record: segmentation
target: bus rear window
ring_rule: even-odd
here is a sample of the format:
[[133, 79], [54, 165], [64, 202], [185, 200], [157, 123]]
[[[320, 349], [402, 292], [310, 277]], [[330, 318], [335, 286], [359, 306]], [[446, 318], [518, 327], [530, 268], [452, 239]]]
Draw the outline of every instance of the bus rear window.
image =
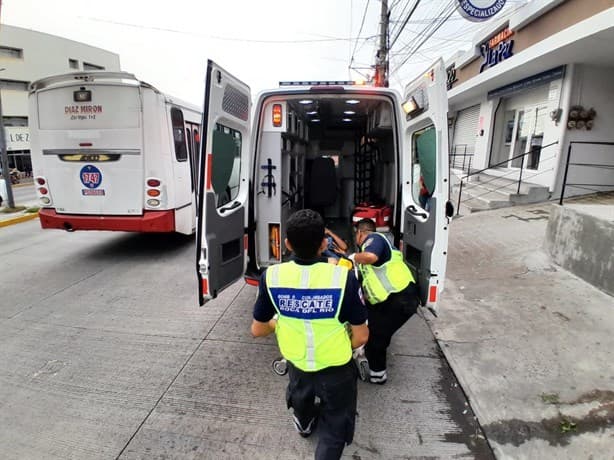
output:
[[171, 117], [173, 136], [175, 151], [176, 160], [182, 162], [187, 161], [188, 156], [184, 128], [184, 121], [183, 114], [181, 110], [176, 108], [171, 108]]

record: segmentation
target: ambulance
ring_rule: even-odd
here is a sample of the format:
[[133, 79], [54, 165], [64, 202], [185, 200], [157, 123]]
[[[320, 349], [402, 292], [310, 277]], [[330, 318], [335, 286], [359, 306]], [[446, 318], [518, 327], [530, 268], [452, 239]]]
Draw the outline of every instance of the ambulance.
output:
[[353, 245], [353, 225], [362, 217], [372, 217], [379, 231], [386, 234], [393, 244], [401, 250], [419, 285], [422, 304], [434, 311], [444, 286], [450, 217], [453, 213], [449, 198], [446, 71], [440, 59], [406, 87], [403, 94], [389, 88], [358, 85], [345, 81], [318, 81], [280, 82], [279, 88], [267, 90], [258, 95], [253, 106], [250, 87], [211, 60], [207, 65], [198, 194], [197, 243], [196, 264], [200, 305], [204, 304], [243, 276], [250, 285], [257, 285], [263, 270], [290, 257], [284, 245], [287, 219], [297, 210], [308, 208], [319, 211], [329, 228]]

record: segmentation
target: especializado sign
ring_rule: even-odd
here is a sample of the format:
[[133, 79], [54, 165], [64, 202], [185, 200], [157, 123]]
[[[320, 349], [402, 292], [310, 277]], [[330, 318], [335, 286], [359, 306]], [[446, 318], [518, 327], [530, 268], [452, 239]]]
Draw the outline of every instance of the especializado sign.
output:
[[462, 15], [462, 16], [471, 21], [479, 22], [488, 20], [500, 12], [506, 4], [506, 0], [457, 0], [458, 4], [457, 8]]

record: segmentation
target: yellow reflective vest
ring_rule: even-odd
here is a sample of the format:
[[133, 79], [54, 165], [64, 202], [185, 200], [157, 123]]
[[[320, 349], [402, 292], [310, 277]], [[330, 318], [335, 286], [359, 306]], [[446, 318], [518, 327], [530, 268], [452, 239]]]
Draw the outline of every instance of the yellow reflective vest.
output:
[[320, 262], [310, 265], [300, 265], [293, 261], [270, 266], [266, 272], [266, 283], [268, 294], [278, 314], [278, 320], [275, 330], [281, 354], [297, 368], [307, 372], [314, 372], [328, 367], [344, 365], [351, 359], [352, 352], [350, 339], [344, 324], [338, 320], [349, 271], [343, 267], [327, 263]]
[[[391, 255], [390, 260], [380, 266], [376, 266], [367, 264], [358, 264], [362, 277], [362, 287], [365, 298], [370, 304], [377, 304], [386, 300], [390, 294], [399, 292], [406, 288], [410, 283], [415, 282], [414, 278], [409, 268], [405, 263], [401, 252], [392, 246], [385, 235], [373, 232], [368, 238], [372, 235], [383, 238], [390, 247]], [[366, 247], [362, 244], [361, 251], [365, 251]]]

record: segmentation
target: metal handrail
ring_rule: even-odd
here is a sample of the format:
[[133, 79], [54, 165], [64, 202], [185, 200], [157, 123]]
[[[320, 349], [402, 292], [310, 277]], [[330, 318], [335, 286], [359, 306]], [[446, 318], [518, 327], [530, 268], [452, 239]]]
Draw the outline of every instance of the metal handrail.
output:
[[[529, 154], [533, 154], [533, 149], [526, 152], [505, 160], [485, 168], [473, 172], [469, 172], [466, 176], [460, 178], [459, 191], [457, 205], [457, 215], [459, 215], [463, 185], [463, 181], [468, 178], [475, 175], [482, 173], [490, 169], [493, 169], [504, 164], [509, 163], [519, 158], [522, 158], [521, 162], [517, 193], [519, 194], [522, 180], [522, 173], [524, 166], [524, 157]], [[546, 148], [550, 147], [559, 143], [560, 142], [556, 141], [549, 144], [540, 147], [540, 152]]]
[[607, 145], [614, 146], [614, 142], [599, 141], [595, 142], [587, 141], [570, 141], [569, 144], [564, 175], [559, 202], [560, 205], [563, 205], [566, 185], [568, 185], [595, 191], [598, 190], [587, 188], [587, 186], [602, 186], [600, 187], [614, 186], [614, 184], [599, 184], [593, 183], [589, 184], [577, 183], [567, 183], [568, 174], [569, 170], [569, 166], [595, 167], [609, 169], [614, 168], [613, 164], [570, 163], [570, 161], [573, 144], [598, 145]]

